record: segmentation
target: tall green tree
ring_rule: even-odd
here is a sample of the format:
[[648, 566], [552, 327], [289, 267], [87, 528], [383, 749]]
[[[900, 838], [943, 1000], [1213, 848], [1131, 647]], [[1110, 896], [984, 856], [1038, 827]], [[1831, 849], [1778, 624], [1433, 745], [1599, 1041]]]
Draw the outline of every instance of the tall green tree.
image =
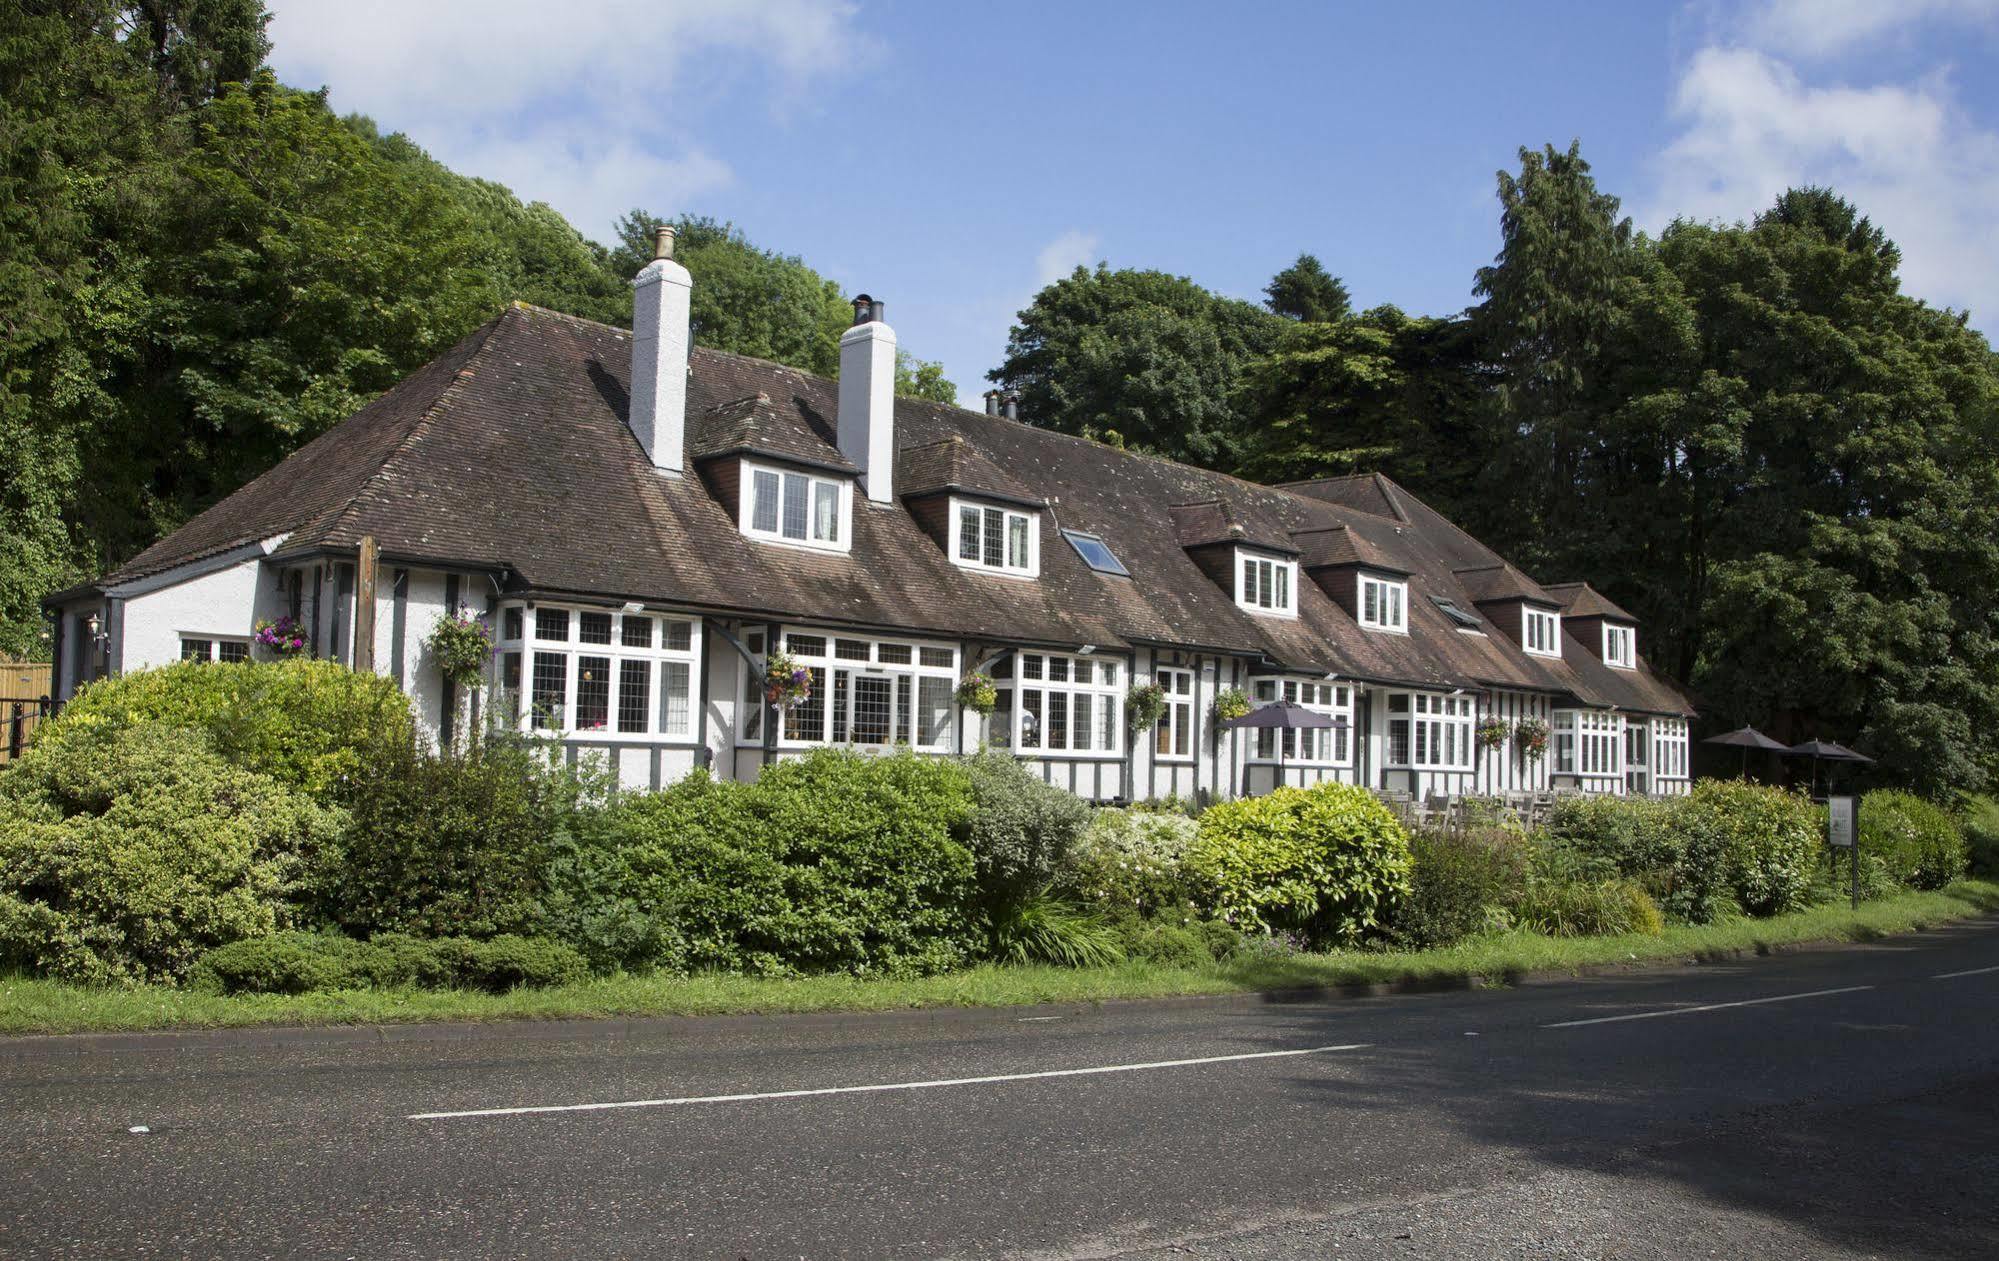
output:
[[1006, 359], [988, 377], [1020, 395], [1023, 420], [1058, 431], [1118, 441], [1136, 448], [1211, 467], [1231, 467], [1242, 457], [1251, 423], [1237, 402], [1249, 363], [1274, 346], [1285, 321], [1249, 303], [1218, 296], [1187, 279], [1160, 272], [1110, 268], [1101, 262], [1094, 270], [1083, 267], [1041, 290], [1010, 331]]
[[1327, 272], [1315, 256], [1304, 252], [1290, 266], [1276, 274], [1265, 289], [1266, 305], [1273, 313], [1286, 318], [1308, 323], [1326, 323], [1343, 319], [1352, 313], [1350, 296], [1343, 281]]

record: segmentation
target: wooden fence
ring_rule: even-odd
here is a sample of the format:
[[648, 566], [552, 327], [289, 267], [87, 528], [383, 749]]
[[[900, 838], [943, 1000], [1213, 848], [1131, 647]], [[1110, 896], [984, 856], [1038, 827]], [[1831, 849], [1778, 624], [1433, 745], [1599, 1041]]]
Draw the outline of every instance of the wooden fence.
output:
[[49, 664], [0, 661], [0, 765], [19, 755], [36, 723], [46, 711], [46, 700], [51, 692], [51, 668]]

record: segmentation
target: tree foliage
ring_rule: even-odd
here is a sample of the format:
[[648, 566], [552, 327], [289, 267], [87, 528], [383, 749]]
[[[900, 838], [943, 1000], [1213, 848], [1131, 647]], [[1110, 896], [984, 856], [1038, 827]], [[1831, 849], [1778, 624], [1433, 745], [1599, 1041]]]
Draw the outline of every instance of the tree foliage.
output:
[[1316, 256], [1306, 253], [1300, 255], [1292, 265], [1279, 272], [1264, 290], [1267, 307], [1278, 316], [1307, 323], [1323, 323], [1342, 320], [1352, 313], [1350, 296], [1343, 281], [1327, 272]]

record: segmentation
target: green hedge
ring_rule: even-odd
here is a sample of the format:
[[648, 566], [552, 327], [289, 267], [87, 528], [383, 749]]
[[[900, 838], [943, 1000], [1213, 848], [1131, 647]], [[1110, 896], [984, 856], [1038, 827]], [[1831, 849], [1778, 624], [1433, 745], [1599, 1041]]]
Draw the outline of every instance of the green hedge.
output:
[[194, 986], [211, 992], [297, 994], [353, 989], [409, 986], [430, 989], [475, 989], [501, 993], [520, 987], [545, 987], [584, 979], [590, 970], [581, 953], [565, 943], [505, 935], [483, 940], [455, 936], [425, 939], [389, 934], [366, 942], [334, 934], [291, 932], [236, 942], [206, 952], [191, 972]]
[[1974, 796], [1965, 804], [1961, 825], [1967, 845], [1969, 864], [1974, 874], [1988, 878], [1999, 877], [1999, 799], [1989, 796]]
[[391, 678], [353, 671], [331, 661], [295, 659], [276, 662], [216, 663], [184, 662], [89, 683], [36, 733], [36, 744], [59, 743], [86, 729], [152, 723], [202, 730], [227, 761], [326, 798], [344, 777], [362, 768], [377, 745], [411, 741], [415, 729], [408, 700]]
[[1966, 874], [1969, 858], [1967, 839], [1958, 821], [1943, 809], [1914, 794], [1897, 790], [1879, 790], [1867, 793], [1859, 804], [1859, 841], [1863, 854], [1879, 858], [1892, 882], [1915, 889], [1940, 889]]
[[204, 733], [155, 725], [75, 724], [56, 740], [39, 741], [0, 780], [0, 958], [65, 980], [88, 983], [178, 980], [201, 951], [242, 938], [263, 935], [308, 918], [329, 872], [337, 863], [342, 817], [274, 778], [228, 763]]
[[1478, 934], [1507, 928], [1525, 895], [1533, 867], [1533, 849], [1528, 839], [1516, 832], [1493, 828], [1456, 831], [1422, 829], [1411, 838], [1412, 868], [1410, 893], [1395, 909], [1392, 934], [1398, 944], [1413, 950], [1447, 945]]
[[1185, 869], [1186, 857], [1199, 831], [1194, 820], [1182, 814], [1133, 809], [1106, 808], [1095, 811], [1056, 879], [1057, 886], [1069, 896], [1112, 917], [1150, 917], [1168, 913], [1176, 920], [1197, 909], [1200, 894]]
[[1190, 875], [1205, 886], [1217, 914], [1242, 930], [1295, 932], [1322, 944], [1352, 944], [1383, 931], [1396, 904], [1408, 894], [1411, 859], [1407, 833], [1393, 814], [1367, 790], [1356, 786], [1329, 782], [1307, 789], [1284, 787], [1267, 795], [1219, 803], [1203, 813], [1185, 865]]

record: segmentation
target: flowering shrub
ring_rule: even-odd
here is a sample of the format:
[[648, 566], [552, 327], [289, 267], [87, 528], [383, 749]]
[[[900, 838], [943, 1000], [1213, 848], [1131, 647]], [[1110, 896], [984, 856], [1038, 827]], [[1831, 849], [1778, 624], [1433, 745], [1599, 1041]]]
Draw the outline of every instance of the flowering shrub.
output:
[[456, 611], [439, 617], [427, 641], [427, 647], [437, 661], [446, 680], [459, 687], [476, 688], [483, 684], [485, 668], [495, 649], [492, 632], [484, 622], [462, 607]]
[[1913, 794], [1897, 790], [1877, 790], [1866, 794], [1859, 807], [1860, 847], [1864, 853], [1882, 858], [1891, 879], [1900, 884], [1919, 889], [1939, 889], [1964, 875], [1968, 864], [1968, 848], [1964, 831], [1949, 813]]
[[1244, 690], [1238, 687], [1231, 687], [1222, 690], [1216, 695], [1213, 706], [1215, 719], [1219, 722], [1227, 722], [1247, 715], [1252, 709], [1252, 703]]
[[966, 676], [959, 684], [955, 693], [955, 699], [960, 706], [984, 716], [991, 714], [997, 705], [997, 690], [991, 678], [983, 674], [974, 673]]
[[253, 642], [277, 657], [284, 658], [303, 652], [307, 646], [307, 640], [303, 629], [297, 620], [289, 615], [283, 615], [274, 620], [259, 620], [254, 624]]
[[1538, 762], [1546, 753], [1551, 729], [1546, 721], [1537, 717], [1530, 717], [1521, 720], [1514, 726], [1513, 733], [1516, 746], [1528, 762]]
[[1195, 918], [1195, 893], [1182, 870], [1186, 854], [1197, 834], [1197, 824], [1185, 815], [1113, 808], [1096, 810], [1057, 877], [1059, 885], [1076, 900], [1111, 913], [1148, 917], [1169, 914], [1181, 919]]
[[1126, 697], [1127, 719], [1130, 729], [1135, 732], [1147, 730], [1156, 725], [1165, 713], [1167, 702], [1165, 691], [1158, 683], [1143, 683], [1131, 688]]
[[1500, 747], [1506, 740], [1510, 732], [1509, 724], [1503, 719], [1491, 715], [1477, 722], [1475, 730], [1476, 743], [1481, 750], [1488, 750]]
[[765, 662], [765, 696], [768, 703], [785, 711], [807, 700], [811, 694], [811, 677], [809, 671], [798, 663], [791, 655], [781, 650], [771, 651]]

